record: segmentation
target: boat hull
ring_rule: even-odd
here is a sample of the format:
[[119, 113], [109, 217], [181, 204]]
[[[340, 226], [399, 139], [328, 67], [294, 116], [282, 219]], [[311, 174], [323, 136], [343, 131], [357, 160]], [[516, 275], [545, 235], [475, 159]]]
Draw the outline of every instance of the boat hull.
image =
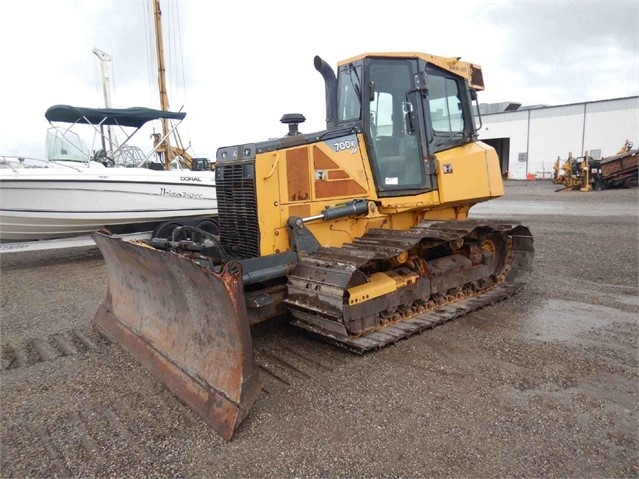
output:
[[141, 169], [104, 169], [100, 171], [68, 171], [62, 168], [41, 168], [0, 172], [0, 241], [24, 241], [59, 238], [83, 235], [118, 225], [137, 225], [193, 217], [208, 217], [217, 214], [214, 172], [168, 171], [156, 171]]

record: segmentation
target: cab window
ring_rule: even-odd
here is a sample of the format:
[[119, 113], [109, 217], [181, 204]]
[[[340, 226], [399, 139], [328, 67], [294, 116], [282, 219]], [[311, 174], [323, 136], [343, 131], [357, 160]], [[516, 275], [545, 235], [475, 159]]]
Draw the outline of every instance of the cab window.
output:
[[407, 114], [414, 111], [414, 106], [408, 99], [409, 93], [413, 87], [413, 66], [409, 61], [394, 59], [392, 60], [372, 60], [369, 65], [368, 126], [378, 186], [381, 191], [397, 191], [397, 195], [405, 191], [424, 188], [424, 179], [423, 160], [419, 145], [419, 140], [414, 128], [409, 128], [406, 122]]
[[349, 66], [340, 70], [338, 78], [339, 89], [337, 111], [338, 121], [341, 122], [355, 121], [360, 120], [361, 111], [360, 88], [361, 66]]
[[461, 97], [457, 82], [453, 79], [431, 74], [429, 77], [429, 107], [433, 131], [442, 133], [463, 132], [465, 127], [464, 122]]

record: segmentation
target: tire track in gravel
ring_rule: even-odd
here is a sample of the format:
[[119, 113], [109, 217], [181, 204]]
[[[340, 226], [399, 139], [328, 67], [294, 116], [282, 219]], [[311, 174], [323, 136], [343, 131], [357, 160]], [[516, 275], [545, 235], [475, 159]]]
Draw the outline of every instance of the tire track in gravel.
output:
[[[132, 470], [144, 464], [177, 463], [180, 457], [167, 455], [167, 450], [176, 450], [178, 445], [191, 435], [190, 430], [195, 423], [180, 416], [178, 422], [168, 420], [171, 413], [168, 408], [161, 408], [158, 418], [148, 410], [158, 396], [152, 396], [149, 402], [140, 393], [132, 393], [96, 407], [86, 407], [50, 416], [28, 417], [22, 418], [0, 431], [0, 443], [2, 447], [1, 477], [24, 477], [34, 475], [40, 477], [107, 477], [113, 475], [109, 468], [114, 464], [129, 464]], [[37, 447], [44, 454], [33, 454]]]
[[[44, 477], [106, 477], [112, 475], [112, 464], [119, 464], [119, 471], [136, 471], [153, 462], [155, 472], [159, 468], [180, 469], [180, 454], [167, 452], [178, 450], [207, 428], [202, 420], [160, 382], [156, 381], [150, 389], [136, 391], [136, 385], [127, 388], [130, 392], [104, 403], [88, 401], [80, 410], [75, 405], [51, 416], [39, 409], [30, 409], [24, 417], [4, 417], [5, 426], [0, 433], [2, 448], [1, 477], [39, 476]], [[255, 354], [265, 400], [275, 393], [278, 401], [295, 394], [309, 382], [322, 382], [356, 355], [306, 336], [303, 332], [285, 326], [272, 328], [256, 339]], [[20, 347], [2, 346], [2, 375], [10, 375], [40, 364], [57, 369], [56, 362], [68, 358], [109, 353], [110, 348], [117, 346], [95, 331], [85, 332], [74, 329], [53, 334], [45, 338], [35, 337], [26, 339]], [[38, 448], [39, 454], [32, 453]]]
[[84, 355], [95, 353], [99, 351], [101, 346], [108, 343], [106, 339], [94, 333], [85, 333], [78, 329], [56, 333], [45, 338], [35, 337], [27, 339], [24, 345], [18, 346], [13, 346], [9, 344], [3, 345], [0, 356], [0, 363], [3, 372], [30, 367], [41, 362], [51, 362], [64, 357]]

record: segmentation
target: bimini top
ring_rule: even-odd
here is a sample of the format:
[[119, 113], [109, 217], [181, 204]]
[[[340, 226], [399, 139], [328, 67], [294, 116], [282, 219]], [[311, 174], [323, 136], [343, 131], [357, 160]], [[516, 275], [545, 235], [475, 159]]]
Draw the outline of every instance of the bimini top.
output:
[[153, 109], [142, 107], [133, 107], [124, 109], [102, 108], [93, 108], [75, 107], [68, 105], [56, 105], [47, 109], [45, 113], [45, 117], [49, 122], [82, 123], [94, 125], [117, 125], [125, 127], [130, 127], [139, 128], [149, 121], [160, 119], [164, 119], [183, 120], [187, 113], [183, 112], [173, 112]]

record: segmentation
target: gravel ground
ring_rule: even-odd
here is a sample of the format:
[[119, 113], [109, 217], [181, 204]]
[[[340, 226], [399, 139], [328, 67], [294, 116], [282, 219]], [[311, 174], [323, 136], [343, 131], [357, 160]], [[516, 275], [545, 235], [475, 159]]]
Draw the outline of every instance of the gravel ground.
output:
[[533, 280], [524, 291], [511, 299], [443, 325], [378, 352], [358, 356], [324, 344], [280, 322], [266, 323], [252, 331], [264, 391], [231, 442], [226, 443], [118, 346], [103, 339], [91, 330], [90, 320], [106, 293], [105, 264], [96, 248], [0, 256], [1, 392], [1, 477], [607, 477], [638, 477], [638, 259], [639, 243], [637, 190], [609, 190], [598, 192], [557, 192], [550, 182], [506, 182], [506, 197], [475, 207], [473, 216], [500, 217], [518, 220], [532, 229], [536, 251]]

